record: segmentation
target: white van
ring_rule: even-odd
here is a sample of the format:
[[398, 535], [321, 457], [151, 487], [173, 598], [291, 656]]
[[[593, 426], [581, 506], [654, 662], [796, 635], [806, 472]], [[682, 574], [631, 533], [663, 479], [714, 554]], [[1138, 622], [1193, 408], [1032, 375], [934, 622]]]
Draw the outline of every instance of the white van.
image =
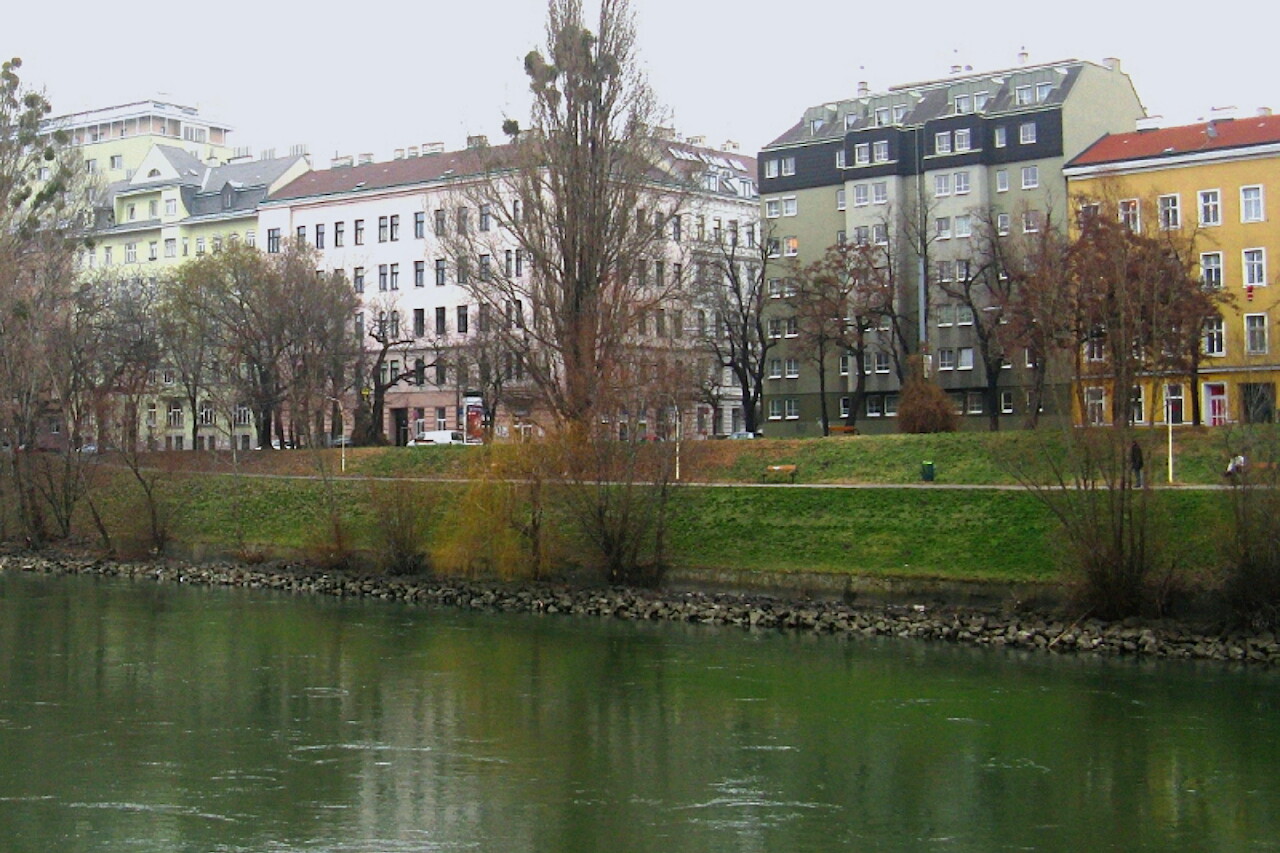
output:
[[408, 446], [421, 446], [455, 444], [461, 445], [465, 443], [464, 432], [453, 430], [421, 431], [408, 442]]

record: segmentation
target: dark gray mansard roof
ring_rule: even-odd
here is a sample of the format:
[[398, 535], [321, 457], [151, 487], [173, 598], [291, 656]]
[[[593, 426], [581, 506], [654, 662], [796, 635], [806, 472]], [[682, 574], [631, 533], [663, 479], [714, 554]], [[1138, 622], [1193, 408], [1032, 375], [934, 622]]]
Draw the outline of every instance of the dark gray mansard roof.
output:
[[[1033, 105], [1038, 108], [1063, 102], [1078, 78], [1084, 63], [1077, 60], [1064, 61], [977, 74], [967, 73], [948, 78], [893, 86], [886, 91], [810, 107], [795, 125], [765, 146], [765, 150], [824, 141], [842, 139], [846, 133], [875, 126], [875, 109], [907, 104], [907, 112], [900, 126], [920, 126], [931, 120], [951, 115], [954, 96], [986, 92], [990, 98], [980, 115], [996, 115], [1028, 109], [1015, 103], [1015, 90], [1017, 86], [1053, 83], [1053, 88], [1047, 100]], [[845, 125], [849, 115], [854, 116], [853, 123]]]

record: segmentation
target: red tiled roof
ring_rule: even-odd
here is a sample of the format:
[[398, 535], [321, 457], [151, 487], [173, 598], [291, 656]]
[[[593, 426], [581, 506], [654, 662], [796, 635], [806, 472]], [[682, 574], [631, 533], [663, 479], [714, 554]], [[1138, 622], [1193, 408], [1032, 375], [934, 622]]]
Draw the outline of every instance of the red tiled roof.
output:
[[393, 187], [427, 182], [455, 175], [474, 175], [483, 173], [486, 161], [497, 160], [503, 146], [487, 149], [471, 149], [358, 165], [308, 171], [270, 196], [272, 201]]
[[1280, 143], [1280, 116], [1256, 116], [1247, 118], [1221, 119], [1203, 123], [1104, 136], [1070, 162], [1068, 166], [1088, 166], [1150, 158], [1171, 157], [1193, 153], [1242, 148], [1271, 143]]

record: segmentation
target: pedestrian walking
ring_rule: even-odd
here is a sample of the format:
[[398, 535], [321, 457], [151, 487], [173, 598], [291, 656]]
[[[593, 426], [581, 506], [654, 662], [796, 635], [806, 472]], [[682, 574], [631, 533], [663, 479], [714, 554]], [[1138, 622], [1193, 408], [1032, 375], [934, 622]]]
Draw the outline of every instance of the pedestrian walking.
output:
[[1130, 459], [1130, 464], [1133, 475], [1133, 483], [1136, 488], [1143, 488], [1143, 479], [1144, 457], [1142, 449], [1135, 439], [1131, 444], [1129, 453]]

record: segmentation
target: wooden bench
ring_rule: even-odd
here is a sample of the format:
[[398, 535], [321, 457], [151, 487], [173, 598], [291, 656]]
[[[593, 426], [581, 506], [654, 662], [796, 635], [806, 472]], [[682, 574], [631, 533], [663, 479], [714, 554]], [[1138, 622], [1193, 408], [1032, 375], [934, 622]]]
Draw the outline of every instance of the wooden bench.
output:
[[766, 466], [763, 480], [768, 481], [771, 476], [786, 476], [791, 483], [794, 483], [798, 466], [794, 464], [776, 464]]
[[845, 425], [834, 425], [829, 427], [829, 431], [831, 434], [844, 435], [858, 435], [859, 433], [858, 428], [856, 427]]

